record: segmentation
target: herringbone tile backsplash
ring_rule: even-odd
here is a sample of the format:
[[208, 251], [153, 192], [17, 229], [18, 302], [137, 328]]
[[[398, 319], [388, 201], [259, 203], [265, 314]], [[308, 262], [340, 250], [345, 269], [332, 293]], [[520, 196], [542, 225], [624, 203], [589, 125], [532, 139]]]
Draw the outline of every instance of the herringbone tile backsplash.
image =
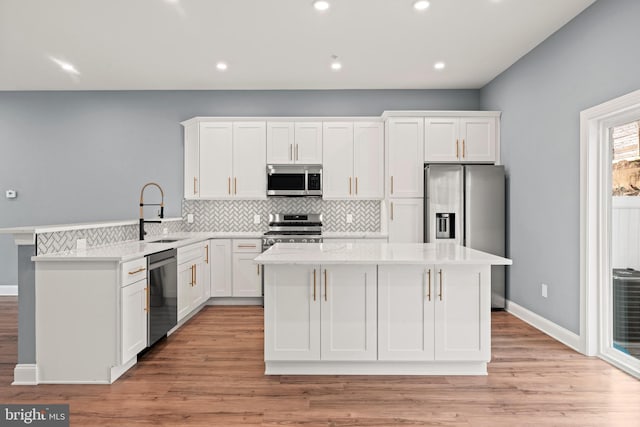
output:
[[[218, 231], [261, 232], [267, 230], [269, 213], [322, 213], [324, 218], [324, 230], [330, 232], [373, 232], [380, 231], [380, 201], [335, 201], [312, 198], [272, 198], [265, 200], [245, 200], [213, 201], [183, 200], [183, 216], [185, 220], [186, 231]], [[194, 223], [186, 224], [186, 214], [194, 214]], [[261, 224], [253, 224], [254, 214], [261, 215]], [[346, 223], [346, 214], [351, 214], [353, 218], [353, 223]]]
[[[170, 233], [184, 231], [202, 231], [263, 232], [267, 230], [268, 214], [273, 213], [322, 213], [324, 217], [324, 230], [330, 232], [373, 232], [380, 231], [380, 201], [330, 201], [313, 198], [274, 198], [265, 200], [200, 201], [196, 200], [183, 200], [182, 211], [184, 222], [167, 222], [159, 224], [147, 223], [145, 228], [149, 236], [162, 234], [163, 229], [167, 228]], [[138, 224], [121, 226], [93, 228], [37, 234], [37, 254], [46, 254], [76, 249], [77, 239], [87, 239], [87, 247], [100, 246], [138, 239]], [[190, 224], [186, 222], [187, 214], [194, 214], [194, 223]], [[261, 221], [258, 225], [253, 223], [255, 213], [261, 216]], [[346, 223], [346, 214], [352, 214], [353, 223]]]

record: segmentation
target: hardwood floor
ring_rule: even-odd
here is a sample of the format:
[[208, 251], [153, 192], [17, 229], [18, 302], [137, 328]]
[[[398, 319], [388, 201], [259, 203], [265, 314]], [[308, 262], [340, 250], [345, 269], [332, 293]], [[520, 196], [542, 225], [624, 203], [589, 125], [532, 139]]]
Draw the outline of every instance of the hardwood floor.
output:
[[493, 357], [487, 377], [319, 376], [263, 376], [262, 307], [207, 307], [181, 329], [151, 351], [131, 370], [113, 385], [64, 385], [10, 386], [17, 355], [17, 301], [15, 297], [0, 297], [0, 403], [70, 403], [71, 426], [159, 426], [238, 426], [242, 425], [265, 426], [301, 425], [306, 426], [527, 426], [640, 426], [640, 382], [600, 360], [582, 356], [505, 312], [493, 313]]

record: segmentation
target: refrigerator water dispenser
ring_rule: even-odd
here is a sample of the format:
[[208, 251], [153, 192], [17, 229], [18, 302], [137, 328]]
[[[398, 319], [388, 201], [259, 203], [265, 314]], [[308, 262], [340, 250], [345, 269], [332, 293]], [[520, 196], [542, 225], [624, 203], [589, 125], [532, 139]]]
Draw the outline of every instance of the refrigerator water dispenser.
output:
[[436, 213], [436, 239], [455, 239], [455, 213]]

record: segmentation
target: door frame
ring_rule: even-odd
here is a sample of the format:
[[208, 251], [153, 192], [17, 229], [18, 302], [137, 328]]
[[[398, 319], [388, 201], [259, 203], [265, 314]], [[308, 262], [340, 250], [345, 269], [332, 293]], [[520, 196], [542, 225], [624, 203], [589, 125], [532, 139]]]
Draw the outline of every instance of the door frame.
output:
[[631, 121], [640, 116], [640, 90], [638, 90], [580, 112], [580, 351], [587, 355], [600, 357], [632, 375], [640, 376], [640, 371], [634, 363], [612, 358], [608, 348], [609, 331], [602, 327], [604, 317], [609, 315], [607, 292], [612, 275], [610, 262], [611, 192], [611, 160], [609, 127]]

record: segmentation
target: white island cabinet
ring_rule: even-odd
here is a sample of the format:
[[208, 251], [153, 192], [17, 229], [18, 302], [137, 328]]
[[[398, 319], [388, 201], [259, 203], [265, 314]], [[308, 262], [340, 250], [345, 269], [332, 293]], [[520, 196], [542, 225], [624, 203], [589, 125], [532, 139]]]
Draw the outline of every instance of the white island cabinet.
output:
[[484, 375], [490, 358], [490, 265], [511, 265], [511, 260], [452, 244], [407, 244], [361, 243], [347, 244], [338, 242], [318, 244], [277, 244], [256, 258], [256, 262], [264, 265], [265, 307], [265, 356], [266, 374], [313, 374], [466, 375]]

